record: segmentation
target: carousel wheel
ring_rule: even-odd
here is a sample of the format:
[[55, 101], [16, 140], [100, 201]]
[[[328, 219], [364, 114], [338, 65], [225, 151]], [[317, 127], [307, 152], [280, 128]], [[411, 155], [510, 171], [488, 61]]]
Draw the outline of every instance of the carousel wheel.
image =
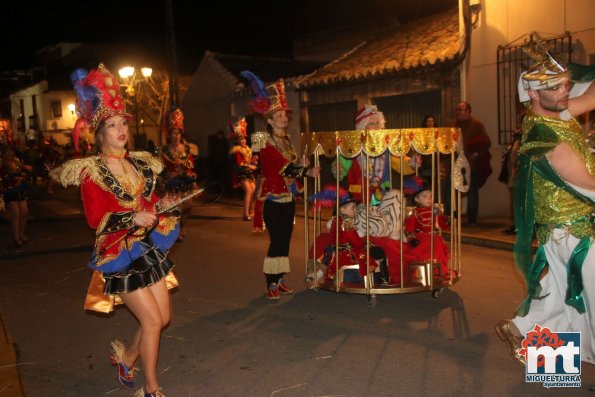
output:
[[368, 295], [368, 299], [367, 303], [368, 307], [370, 307], [375, 308], [376, 306], [377, 301], [376, 300], [376, 295], [374, 294], [370, 294], [372, 295]]
[[314, 281], [314, 276], [311, 274], [307, 274], [304, 278], [304, 284], [305, 282], [306, 286], [311, 287], [313, 285]]
[[445, 289], [446, 288], [442, 287], [441, 288], [433, 290], [432, 292], [432, 296], [433, 298], [437, 298], [443, 293]]

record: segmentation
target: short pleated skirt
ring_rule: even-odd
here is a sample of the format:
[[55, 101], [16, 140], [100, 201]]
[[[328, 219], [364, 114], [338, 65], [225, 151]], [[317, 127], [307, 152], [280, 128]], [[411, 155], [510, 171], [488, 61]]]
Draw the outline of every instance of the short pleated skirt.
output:
[[247, 167], [240, 167], [237, 173], [237, 177], [239, 181], [245, 180], [254, 181], [255, 181], [254, 171]]
[[5, 203], [7, 204], [11, 202], [17, 202], [29, 199], [29, 188], [28, 184], [24, 183], [20, 183], [20, 184], [14, 187], [8, 189], [1, 193], [3, 197]]
[[173, 269], [174, 265], [167, 257], [167, 255], [154, 245], [150, 245], [144, 242], [140, 243], [146, 244], [148, 248], [144, 255], [133, 261], [126, 271], [122, 272], [107, 273], [103, 273], [105, 284], [103, 293], [109, 295], [115, 295], [130, 292], [153, 285], [166, 277], [169, 272]]

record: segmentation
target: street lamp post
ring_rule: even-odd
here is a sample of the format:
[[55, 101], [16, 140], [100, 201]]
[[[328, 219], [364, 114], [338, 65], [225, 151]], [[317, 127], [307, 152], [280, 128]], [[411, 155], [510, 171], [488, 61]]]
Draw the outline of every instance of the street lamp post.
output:
[[144, 119], [139, 119], [139, 105], [138, 92], [140, 89], [140, 83], [150, 78], [152, 74], [152, 68], [142, 66], [140, 75], [136, 72], [134, 66], [126, 66], [118, 70], [118, 72], [123, 82], [126, 94], [133, 104], [135, 121], [135, 146], [137, 146], [136, 140], [139, 138], [140, 134], [139, 124], [144, 124]]

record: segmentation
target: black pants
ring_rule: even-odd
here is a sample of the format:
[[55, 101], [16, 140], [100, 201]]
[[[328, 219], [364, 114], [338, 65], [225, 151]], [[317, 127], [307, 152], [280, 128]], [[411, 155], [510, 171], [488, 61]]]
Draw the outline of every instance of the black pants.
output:
[[[263, 217], [269, 236], [270, 242], [267, 254], [268, 257], [288, 257], [289, 253], [290, 243], [293, 230], [293, 225], [295, 214], [295, 201], [284, 203], [280, 203], [269, 200], [264, 202]], [[277, 283], [284, 273], [279, 274], [265, 274], [267, 285], [273, 282]]]
[[286, 257], [289, 253], [290, 242], [292, 234], [295, 214], [295, 201], [287, 203], [279, 203], [268, 200], [264, 204], [264, 211], [263, 216], [270, 240], [267, 256], [272, 257]]

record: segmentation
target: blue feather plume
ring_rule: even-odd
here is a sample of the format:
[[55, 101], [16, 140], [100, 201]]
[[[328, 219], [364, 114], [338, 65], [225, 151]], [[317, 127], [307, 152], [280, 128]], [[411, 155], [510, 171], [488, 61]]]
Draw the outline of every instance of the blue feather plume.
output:
[[88, 75], [88, 71], [84, 69], [77, 69], [71, 73], [70, 78], [74, 88], [76, 94], [78, 98], [84, 101], [88, 101], [92, 100], [92, 95], [94, 95], [94, 92], [89, 92], [90, 90], [82, 84]]
[[240, 72], [240, 75], [246, 79], [250, 82], [251, 88], [255, 96], [269, 98], [267, 93], [264, 84], [253, 72], [246, 70]]
[[[326, 185], [321, 191], [307, 198], [311, 202], [315, 201], [315, 204], [313, 208], [331, 208], [336, 206], [337, 194], [337, 190], [335, 185]], [[341, 206], [349, 202], [354, 201], [351, 195], [343, 187], [339, 187], [339, 205]]]

